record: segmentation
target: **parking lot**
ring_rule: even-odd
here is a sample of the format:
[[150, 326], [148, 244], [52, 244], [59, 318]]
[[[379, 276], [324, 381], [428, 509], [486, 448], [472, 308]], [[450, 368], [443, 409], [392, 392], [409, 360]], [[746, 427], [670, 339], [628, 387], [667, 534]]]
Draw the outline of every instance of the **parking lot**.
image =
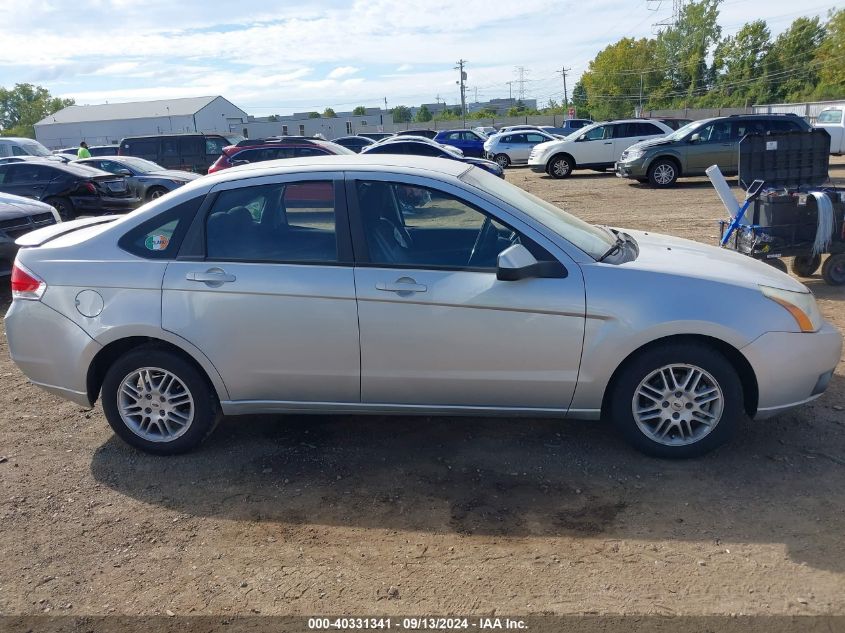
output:
[[[4, 339], [0, 344], [0, 614], [107, 614], [509, 614], [845, 614], [845, 363], [840, 363], [828, 392], [813, 404], [770, 421], [745, 424], [735, 441], [702, 459], [675, 462], [655, 460], [636, 453], [601, 423], [551, 420], [397, 417], [254, 417], [226, 420], [199, 451], [176, 458], [159, 458], [133, 451], [113, 437], [99, 407], [90, 412], [31, 387], [9, 359]], [[602, 173], [580, 172], [566, 180], [554, 180], [520, 168], [507, 170], [507, 179], [591, 222], [662, 232], [714, 244], [724, 211], [707, 179], [682, 180], [676, 189], [656, 190]], [[845, 331], [845, 287], [826, 286], [818, 276], [804, 281], [816, 293], [824, 316]], [[831, 177], [845, 185], [845, 158], [832, 158]]]

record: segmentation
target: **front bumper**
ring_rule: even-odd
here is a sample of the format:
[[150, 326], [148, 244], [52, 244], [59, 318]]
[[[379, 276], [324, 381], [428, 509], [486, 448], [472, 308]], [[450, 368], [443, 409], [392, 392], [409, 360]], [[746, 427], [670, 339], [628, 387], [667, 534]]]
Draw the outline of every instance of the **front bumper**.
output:
[[647, 177], [647, 165], [645, 160], [641, 159], [630, 161], [617, 161], [614, 166], [614, 171], [617, 177], [628, 178], [643, 178]]
[[540, 155], [529, 155], [528, 165], [531, 170], [536, 173], [547, 173], [547, 162], [544, 156]]
[[842, 337], [837, 328], [826, 322], [818, 332], [810, 333], [769, 332], [759, 337], [741, 350], [755, 372], [759, 393], [756, 419], [766, 419], [808, 402], [820, 396], [829, 382], [833, 372], [840, 361], [842, 349]]
[[30, 381], [48, 391], [85, 407], [91, 406], [87, 393], [87, 369], [101, 346], [77, 325], [69, 319], [40, 301], [14, 300], [5, 317], [5, 328], [11, 358]]

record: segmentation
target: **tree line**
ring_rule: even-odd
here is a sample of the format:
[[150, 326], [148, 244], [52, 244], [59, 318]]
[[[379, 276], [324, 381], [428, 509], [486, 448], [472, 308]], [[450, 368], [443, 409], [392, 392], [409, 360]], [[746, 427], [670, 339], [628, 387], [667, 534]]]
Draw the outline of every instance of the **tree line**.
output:
[[761, 19], [748, 22], [734, 35], [723, 36], [718, 21], [720, 0], [699, 0], [684, 5], [679, 22], [652, 38], [624, 38], [598, 52], [574, 88], [572, 99], [580, 113], [598, 120], [631, 116], [641, 104], [643, 109], [741, 107], [757, 104], [845, 98], [845, 9], [832, 10], [825, 19], [801, 17], [794, 20], [788, 29], [773, 38], [766, 21]]
[[27, 83], [17, 84], [11, 90], [0, 86], [0, 135], [35, 138], [34, 129], [34, 124], [51, 114], [75, 103], [73, 99], [63, 99], [51, 96], [47, 89]]

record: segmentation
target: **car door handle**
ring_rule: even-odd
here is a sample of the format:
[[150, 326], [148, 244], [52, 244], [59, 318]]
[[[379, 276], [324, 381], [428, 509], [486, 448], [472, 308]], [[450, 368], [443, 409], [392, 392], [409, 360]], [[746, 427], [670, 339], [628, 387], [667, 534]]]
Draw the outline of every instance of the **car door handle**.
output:
[[602, 144], [613, 144], [613, 142], [611, 141], [607, 141]]
[[406, 277], [402, 277], [393, 283], [377, 282], [375, 286], [377, 290], [391, 292], [395, 292], [399, 294], [409, 294], [427, 291], [427, 285], [417, 284], [412, 278]]
[[228, 274], [223, 270], [219, 268], [212, 268], [204, 272], [188, 272], [186, 275], [186, 280], [190, 281], [207, 283], [212, 284], [219, 284], [233, 282], [237, 279], [235, 275]]

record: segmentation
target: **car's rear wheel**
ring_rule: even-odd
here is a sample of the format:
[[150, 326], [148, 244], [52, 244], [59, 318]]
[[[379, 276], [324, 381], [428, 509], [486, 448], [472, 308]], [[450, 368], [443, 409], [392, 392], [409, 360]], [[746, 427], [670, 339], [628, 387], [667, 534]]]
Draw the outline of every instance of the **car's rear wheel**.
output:
[[666, 159], [658, 159], [649, 167], [648, 174], [649, 181], [652, 186], [660, 188], [664, 188], [673, 186], [677, 180], [678, 176], [678, 170], [677, 166], [672, 160]]
[[510, 157], [509, 159], [507, 154], [496, 154], [492, 159], [503, 169], [507, 169], [511, 162]]
[[58, 197], [52, 197], [45, 200], [46, 203], [54, 207], [63, 221], [69, 221], [76, 218], [76, 214], [72, 204], [69, 199]]
[[553, 158], [549, 165], [548, 172], [552, 177], [560, 179], [565, 178], [570, 176], [574, 167], [574, 163], [570, 157], [564, 156], [558, 156]]
[[147, 195], [147, 200], [149, 201], [154, 200], [168, 193], [168, 190], [162, 187], [153, 187], [148, 190]]
[[107, 371], [102, 389], [102, 404], [107, 420], [117, 435], [129, 444], [146, 452], [163, 455], [183, 453], [195, 448], [211, 433], [220, 418], [219, 405], [215, 395], [205, 376], [194, 365], [175, 353], [152, 347], [145, 347], [128, 352], [117, 360]]
[[797, 275], [803, 277], [810, 277], [817, 271], [821, 263], [821, 255], [817, 255], [813, 256], [796, 256], [792, 263], [792, 271]]
[[680, 458], [699, 456], [721, 445], [733, 435], [744, 410], [742, 385], [736, 371], [729, 361], [716, 350], [698, 343], [669, 343], [645, 350], [625, 364], [614, 381], [608, 403], [608, 413], [627, 441], [644, 453], [657, 457]]
[[845, 285], [845, 252], [840, 254], [830, 255], [825, 261], [822, 267], [822, 276], [825, 282], [831, 285]]

